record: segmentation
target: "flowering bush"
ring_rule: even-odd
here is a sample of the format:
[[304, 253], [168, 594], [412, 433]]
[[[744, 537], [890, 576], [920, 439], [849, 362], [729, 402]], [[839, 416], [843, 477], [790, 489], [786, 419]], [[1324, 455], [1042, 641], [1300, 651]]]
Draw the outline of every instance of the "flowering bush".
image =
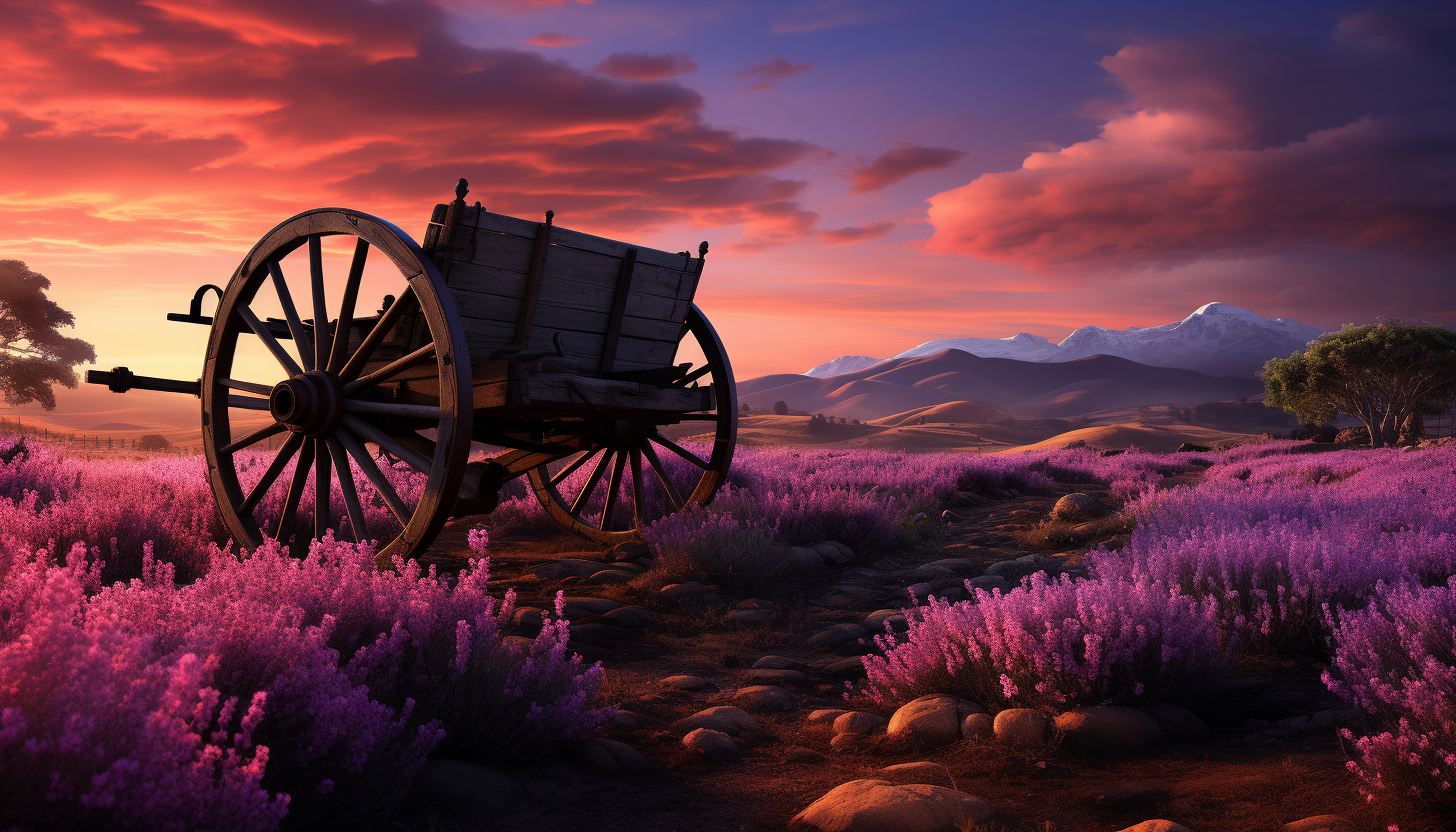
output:
[[885, 656], [866, 656], [867, 692], [878, 701], [909, 698], [926, 693], [952, 693], [991, 708], [1026, 707], [1050, 711], [1078, 705], [1146, 704], [1207, 694], [1230, 667], [1232, 645], [1220, 642], [1215, 607], [1211, 601], [1198, 602], [1165, 585], [1148, 582], [1048, 580], [1037, 572], [1026, 585], [1003, 595], [977, 590], [975, 600], [953, 604], [932, 597], [928, 605], [907, 612], [909, 627], [902, 644], [887, 635], [875, 639]]
[[1387, 794], [1435, 807], [1456, 818], [1456, 649], [1456, 580], [1453, 576], [1444, 587], [1421, 588], [1408, 585], [1380, 586], [1368, 607], [1353, 612], [1325, 611], [1333, 634], [1333, 661], [1323, 676], [1326, 685], [1347, 702], [1375, 716], [1386, 730], [1376, 735], [1356, 737], [1347, 729], [1341, 733], [1354, 743], [1359, 759], [1346, 764], [1363, 782], [1362, 791], [1368, 799]]

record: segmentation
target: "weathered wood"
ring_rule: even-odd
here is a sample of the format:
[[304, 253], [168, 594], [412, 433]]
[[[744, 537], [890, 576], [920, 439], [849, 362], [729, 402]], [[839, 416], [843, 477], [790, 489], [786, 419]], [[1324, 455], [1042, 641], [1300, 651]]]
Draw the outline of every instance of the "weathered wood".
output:
[[614, 369], [614, 361], [622, 329], [627, 297], [631, 289], [632, 279], [637, 257], [637, 249], [628, 249], [621, 261], [617, 285], [604, 337], [603, 350], [601, 356], [599, 373], [606, 373]]
[[519, 306], [516, 335], [513, 344], [524, 347], [528, 342], [535, 318], [543, 281], [546, 262], [550, 242], [554, 212], [547, 210], [545, 222], [538, 225], [524, 295]]
[[[605, 335], [565, 330], [550, 330], [537, 326], [526, 349], [533, 354], [555, 355], [559, 343], [561, 356], [572, 361], [574, 366], [584, 366], [587, 373], [597, 373], [604, 345]], [[623, 337], [619, 339], [615, 362], [617, 369], [630, 370], [670, 366], [673, 362], [677, 346], [666, 342]], [[490, 357], [502, 346], [509, 343], [514, 331], [512, 324], [475, 319], [461, 320], [467, 331], [466, 340], [471, 357]]]
[[[641, 247], [556, 226], [553, 230], [552, 244], [617, 258], [624, 257], [628, 248], [638, 248], [638, 262], [679, 271], [696, 270], [696, 258], [685, 258], [683, 254]], [[534, 222], [494, 213], [472, 206], [466, 210], [461, 220], [462, 224], [489, 231], [530, 239], [534, 237]]]
[[[485, 289], [504, 280], [511, 281], [510, 295], [523, 298], [534, 243], [529, 240], [495, 234], [485, 234], [477, 245], [477, 255], [470, 260], [456, 259], [448, 284], [475, 291], [495, 291], [506, 295], [504, 288]], [[560, 281], [599, 287], [612, 293], [617, 287], [621, 259], [553, 245], [549, 249], [542, 291], [547, 292], [550, 285]], [[638, 260], [634, 270], [633, 289], [635, 293], [691, 302], [695, 285], [695, 275], [674, 269], [669, 269]], [[507, 277], [494, 270], [511, 272], [516, 277]], [[552, 240], [561, 232], [553, 227]]]
[[[463, 313], [467, 310], [476, 317], [496, 319], [494, 315], [483, 313], [478, 305], [487, 303], [497, 307], [505, 305], [514, 310], [518, 309], [525, 283], [524, 275], [474, 264], [462, 264], [456, 269], [457, 283], [450, 289]], [[610, 307], [614, 288], [565, 280], [554, 277], [544, 283], [538, 303], [561, 308], [605, 313]], [[634, 291], [628, 294], [625, 315], [664, 321], [680, 322], [685, 319], [689, 301]], [[633, 277], [635, 283], [641, 277], [640, 273]]]
[[689, 412], [713, 409], [713, 397], [712, 387], [686, 388], [666, 388], [620, 381], [611, 381], [557, 373], [542, 373], [529, 376], [526, 394], [527, 403], [552, 402], [568, 404], [582, 404], [594, 407], [613, 407], [680, 412]]

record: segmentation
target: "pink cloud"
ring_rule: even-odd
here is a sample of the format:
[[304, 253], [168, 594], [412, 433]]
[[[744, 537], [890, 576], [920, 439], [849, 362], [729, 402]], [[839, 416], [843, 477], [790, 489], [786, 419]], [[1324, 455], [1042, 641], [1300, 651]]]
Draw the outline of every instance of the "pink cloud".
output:
[[884, 221], [865, 225], [852, 226], [835, 229], [826, 229], [819, 232], [820, 239], [824, 242], [833, 245], [840, 245], [856, 243], [885, 236], [897, 227], [897, 223], [889, 221]]
[[[1449, 257], [1456, 249], [1449, 222], [1456, 209], [1456, 146], [1448, 139], [1456, 115], [1445, 93], [1456, 79], [1451, 63], [1430, 63], [1416, 45], [1392, 46], [1392, 27], [1381, 28], [1382, 48], [1372, 49], [1343, 26], [1340, 40], [1318, 45], [1231, 38], [1127, 46], [1102, 62], [1132, 99], [1124, 106], [1097, 105], [1105, 114], [1100, 136], [1058, 150], [1032, 153], [1018, 170], [983, 175], [967, 185], [932, 197], [929, 216], [936, 229], [929, 251], [962, 254], [1044, 270], [1072, 266], [1174, 265], [1207, 258], [1244, 257], [1303, 246], [1388, 249], [1428, 261]], [[1372, 30], [1372, 21], [1362, 18], [1361, 33]]]
[[780, 56], [768, 61], [755, 63], [745, 70], [735, 73], [734, 77], [760, 82], [743, 92], [753, 92], [769, 88], [779, 81], [806, 72], [812, 68], [812, 64], [807, 62], [795, 64]]
[[525, 40], [529, 44], [545, 48], [567, 47], [587, 43], [589, 39], [552, 32], [544, 32]]
[[912, 146], [893, 148], [884, 152], [869, 164], [855, 169], [851, 176], [851, 192], [862, 193], [877, 191], [901, 181], [919, 172], [945, 168], [966, 155], [963, 151], [946, 148]]
[[597, 73], [620, 80], [637, 81], [661, 81], [678, 75], [689, 74], [696, 71], [698, 67], [686, 53], [680, 53], [656, 55], [648, 53], [633, 53], [624, 52], [612, 54], [598, 64], [595, 69]]

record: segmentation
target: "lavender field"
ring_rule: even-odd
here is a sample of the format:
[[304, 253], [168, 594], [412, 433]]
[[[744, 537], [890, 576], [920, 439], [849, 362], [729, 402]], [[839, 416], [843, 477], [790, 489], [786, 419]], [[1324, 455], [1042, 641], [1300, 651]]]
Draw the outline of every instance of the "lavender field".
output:
[[[202, 459], [80, 460], [39, 442], [3, 437], [0, 451], [0, 829], [258, 829], [371, 828], [398, 808], [426, 760], [457, 757], [504, 767], [558, 756], [574, 741], [594, 735], [614, 711], [602, 693], [604, 668], [571, 655], [560, 607], [533, 638], [515, 634], [515, 590], [491, 593], [489, 541], [545, 533], [554, 524], [524, 490], [508, 491], [451, 569], [397, 562], [393, 571], [375, 570], [372, 545], [328, 538], [297, 559], [272, 542], [253, 553], [231, 554], [214, 517]], [[1007, 593], [966, 587], [966, 601], [931, 597], [905, 609], [906, 630], [880, 635], [853, 696], [892, 705], [929, 693], [954, 693], [994, 710], [1017, 707], [1052, 712], [1078, 705], [1197, 704], [1212, 698], [1241, 656], [1320, 660], [1327, 688], [1366, 715], [1367, 732], [1346, 732], [1351, 788], [1378, 802], [1396, 800], [1456, 824], [1456, 448], [1309, 451], [1310, 444], [1278, 441], [1209, 453], [1100, 455], [1087, 449], [1008, 455], [907, 454], [796, 449], [739, 449], [730, 483], [710, 506], [660, 520], [644, 536], [657, 557], [641, 586], [691, 577], [750, 592], [788, 574], [791, 548], [830, 539], [847, 545], [865, 561], [934, 542], [939, 515], [959, 494], [990, 500], [1070, 482], [1099, 482], [1131, 531], [1118, 547], [1092, 550], [1077, 575], [1034, 575]], [[402, 493], [421, 487], [402, 469], [388, 472]]]

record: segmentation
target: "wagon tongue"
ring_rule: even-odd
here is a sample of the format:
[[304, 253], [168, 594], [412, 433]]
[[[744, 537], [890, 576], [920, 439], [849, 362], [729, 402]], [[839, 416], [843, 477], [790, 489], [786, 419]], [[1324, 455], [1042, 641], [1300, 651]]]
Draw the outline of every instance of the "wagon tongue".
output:
[[86, 383], [105, 384], [112, 392], [123, 393], [133, 389], [152, 390], [182, 393], [200, 397], [201, 381], [186, 381], [140, 376], [134, 375], [127, 367], [115, 367], [109, 372], [92, 370], [87, 372]]

